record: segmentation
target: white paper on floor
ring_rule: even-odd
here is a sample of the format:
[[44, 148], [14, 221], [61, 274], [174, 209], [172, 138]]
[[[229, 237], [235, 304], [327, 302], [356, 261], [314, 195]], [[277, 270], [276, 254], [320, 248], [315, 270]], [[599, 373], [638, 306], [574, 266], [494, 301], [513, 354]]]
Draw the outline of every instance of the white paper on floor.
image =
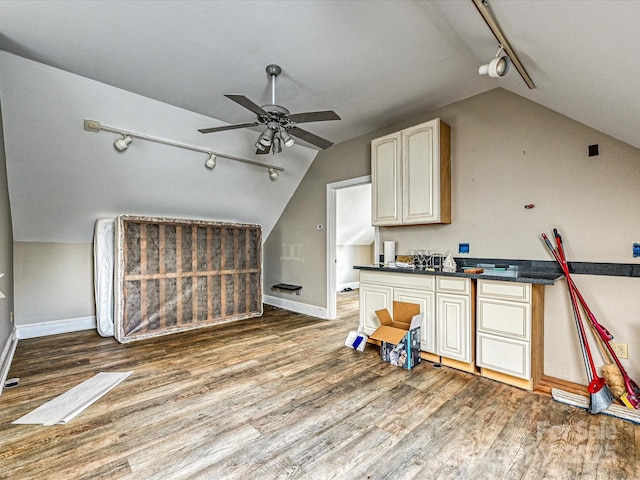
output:
[[74, 387], [70, 390], [46, 403], [11, 423], [15, 424], [41, 424], [47, 426], [59, 424], [65, 424], [103, 396], [134, 372], [102, 372]]

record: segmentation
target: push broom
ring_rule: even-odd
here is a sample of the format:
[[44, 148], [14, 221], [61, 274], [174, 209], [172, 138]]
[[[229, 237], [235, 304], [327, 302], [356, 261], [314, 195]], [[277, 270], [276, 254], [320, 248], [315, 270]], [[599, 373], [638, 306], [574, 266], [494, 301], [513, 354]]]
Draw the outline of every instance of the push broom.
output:
[[[614, 338], [607, 329], [598, 322], [595, 316], [580, 293], [569, 274], [567, 264], [566, 269], [565, 276], [568, 282], [574, 290], [593, 328], [604, 343], [611, 357], [614, 361], [622, 377], [627, 392], [620, 396], [621, 401], [629, 408], [636, 409], [640, 409], [640, 387], [629, 377], [609, 342]], [[562, 238], [555, 228], [554, 233], [559, 249], [564, 257]], [[564, 261], [566, 266], [566, 257]]]
[[568, 268], [561, 243], [560, 242], [555, 250], [545, 233], [543, 238], [548, 248], [562, 269], [566, 277], [577, 331], [586, 371], [587, 377], [589, 381], [588, 388], [590, 395], [590, 400], [588, 412], [594, 414], [599, 413], [608, 408], [614, 402], [614, 397], [606, 385], [606, 380], [598, 375], [592, 357], [582, 321], [577, 297], [574, 284], [570, 280]]

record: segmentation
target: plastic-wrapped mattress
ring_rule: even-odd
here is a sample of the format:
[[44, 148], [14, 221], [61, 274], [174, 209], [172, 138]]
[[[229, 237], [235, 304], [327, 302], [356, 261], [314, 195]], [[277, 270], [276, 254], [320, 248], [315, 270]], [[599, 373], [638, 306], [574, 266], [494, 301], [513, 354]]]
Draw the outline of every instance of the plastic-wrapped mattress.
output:
[[114, 219], [98, 219], [95, 224], [94, 237], [94, 289], [96, 309], [96, 320], [98, 333], [105, 337], [114, 336], [114, 321], [113, 317], [114, 289]]

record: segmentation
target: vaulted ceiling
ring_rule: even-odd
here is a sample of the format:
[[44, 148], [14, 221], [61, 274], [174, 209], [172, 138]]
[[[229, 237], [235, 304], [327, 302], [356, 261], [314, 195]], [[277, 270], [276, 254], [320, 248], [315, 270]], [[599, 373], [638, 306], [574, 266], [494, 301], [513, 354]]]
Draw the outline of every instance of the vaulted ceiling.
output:
[[[223, 96], [229, 93], [243, 94], [259, 105], [269, 103], [271, 92], [265, 66], [274, 62], [284, 69], [277, 82], [277, 102], [293, 112], [335, 110], [343, 120], [305, 124], [304, 128], [336, 143], [499, 86], [640, 148], [640, 93], [636, 80], [640, 73], [636, 47], [640, 42], [640, 2], [575, 0], [488, 0], [488, 6], [537, 87], [531, 91], [514, 69], [501, 80], [478, 75], [478, 66], [496, 55], [498, 44], [471, 0], [399, 1], [395, 0], [223, 1], [55, 1], [0, 1], [0, 50], [55, 68], [46, 70], [8, 60], [18, 71], [2, 71], [0, 89], [5, 130], [7, 157], [11, 199], [17, 236], [25, 240], [86, 241], [86, 219], [101, 214], [110, 215], [120, 208], [106, 192], [102, 192], [103, 213], [96, 206], [84, 213], [83, 235], [66, 237], [38, 230], [38, 217], [28, 202], [46, 203], [48, 197], [36, 197], [24, 176], [37, 175], [43, 165], [21, 165], [37, 151], [48, 152], [56, 142], [66, 145], [53, 155], [58, 168], [42, 171], [50, 178], [64, 172], [73, 176], [73, 184], [81, 184], [96, 172], [92, 169], [78, 169], [88, 148], [103, 149], [81, 129], [55, 129], [56, 115], [38, 124], [50, 109], [65, 105], [76, 116], [67, 118], [70, 124], [92, 115], [105, 115], [94, 120], [199, 145], [218, 144], [229, 153], [256, 159], [252, 148], [259, 130], [233, 131], [200, 135], [195, 129], [254, 120], [253, 114]], [[128, 181], [142, 185], [139, 191], [122, 196], [141, 213], [158, 213], [160, 209], [178, 215], [189, 210], [195, 215], [219, 217], [224, 210], [193, 208], [213, 196], [210, 206], [230, 197], [229, 187], [247, 179], [231, 175], [213, 188], [199, 181], [200, 171], [183, 180], [188, 203], [182, 205], [182, 189], [169, 199], [156, 198], [143, 177], [151, 172], [151, 164], [128, 172]], [[261, 222], [261, 212], [272, 209], [267, 225], [274, 223], [315, 155], [315, 149], [301, 141], [280, 155], [256, 158], [290, 169], [276, 194], [272, 183], [267, 189], [244, 183], [246, 197], [257, 189], [259, 196], [241, 207], [235, 219]], [[73, 81], [75, 91], [57, 103], [36, 107], [60, 88], [54, 69], [84, 77], [92, 82]], [[98, 91], [111, 101], [111, 109], [95, 98]], [[69, 208], [73, 200], [57, 200], [54, 208]], [[162, 102], [150, 119], [149, 101]], [[122, 182], [124, 177], [101, 171], [113, 182]], [[39, 73], [42, 78], [27, 87], [23, 83]], [[74, 93], [88, 96], [74, 107]], [[267, 206], [265, 200], [275, 195], [279, 200]], [[174, 181], [177, 174], [163, 164]], [[138, 154], [157, 156], [156, 150]], [[159, 114], [170, 117], [156, 123]], [[77, 142], [83, 149], [69, 148]]]

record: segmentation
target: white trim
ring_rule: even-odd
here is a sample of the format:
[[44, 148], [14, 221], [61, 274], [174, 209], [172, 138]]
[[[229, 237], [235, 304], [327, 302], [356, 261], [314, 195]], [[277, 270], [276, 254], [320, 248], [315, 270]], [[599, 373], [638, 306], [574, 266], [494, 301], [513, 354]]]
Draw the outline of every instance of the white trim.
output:
[[320, 307], [277, 297], [267, 295], [263, 295], [263, 303], [288, 310], [322, 319], [327, 319], [327, 312], [325, 308]]
[[[336, 191], [340, 189], [360, 185], [371, 183], [371, 175], [363, 176], [327, 184], [327, 202], [326, 206], [327, 216], [327, 269], [327, 306], [326, 310], [328, 319], [337, 319], [337, 299], [336, 295], [337, 289], [337, 282], [336, 259], [337, 255], [336, 236], [336, 228], [337, 206]], [[378, 227], [374, 227], [374, 252], [377, 258], [379, 249], [378, 244], [379, 238]]]
[[18, 341], [15, 326], [12, 333], [8, 338], [2, 351], [0, 358], [0, 395], [1, 395], [9, 372], [15, 351], [17, 346]]
[[39, 337], [58, 334], [85, 330], [96, 329], [96, 316], [88, 316], [82, 317], [67, 319], [36, 323], [21, 325], [16, 325], [16, 334], [18, 339], [34, 338]]

